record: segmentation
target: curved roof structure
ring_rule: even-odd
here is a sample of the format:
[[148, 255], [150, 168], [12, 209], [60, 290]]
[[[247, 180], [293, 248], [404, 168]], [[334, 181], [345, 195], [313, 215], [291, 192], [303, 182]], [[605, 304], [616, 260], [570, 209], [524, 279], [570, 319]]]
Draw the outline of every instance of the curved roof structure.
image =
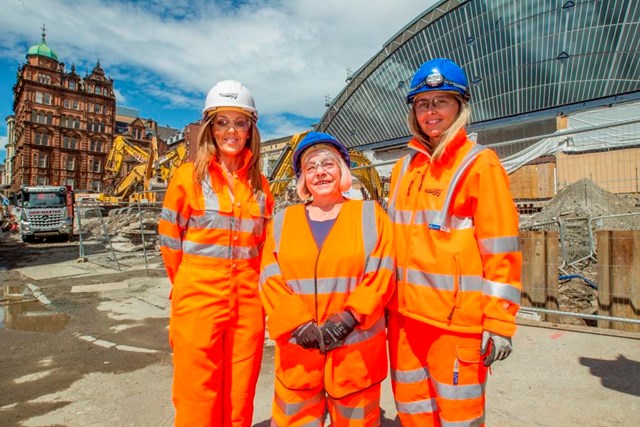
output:
[[472, 124], [479, 125], [520, 118], [536, 113], [545, 113], [552, 116], [558, 112], [598, 100], [602, 103], [616, 102], [627, 97], [640, 98], [640, 2], [633, 0], [556, 0], [548, 1], [444, 0], [435, 5], [402, 29], [372, 58], [358, 70], [328, 108], [317, 127], [319, 131], [331, 133], [349, 147], [388, 145], [405, 140], [409, 134], [405, 121], [408, 108], [404, 99], [413, 73], [424, 61], [437, 57], [450, 57], [465, 69], [471, 84]]
[[46, 57], [58, 61], [58, 57], [53, 50], [48, 47], [45, 40], [46, 36], [45, 30], [43, 26], [42, 38], [41, 43], [36, 45], [31, 46], [28, 50], [27, 55], [36, 55]]

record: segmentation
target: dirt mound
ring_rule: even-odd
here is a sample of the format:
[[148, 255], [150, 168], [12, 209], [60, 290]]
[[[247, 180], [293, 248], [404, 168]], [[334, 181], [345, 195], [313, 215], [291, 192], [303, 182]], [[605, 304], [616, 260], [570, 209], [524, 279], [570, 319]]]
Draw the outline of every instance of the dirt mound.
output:
[[640, 229], [640, 209], [624, 197], [609, 192], [596, 185], [593, 181], [585, 178], [564, 188], [545, 206], [541, 212], [530, 217], [526, 225], [538, 224], [558, 220], [567, 220], [608, 216], [614, 216], [624, 214], [637, 213], [637, 216], [627, 216], [616, 218], [607, 218], [602, 220], [603, 224], [596, 224], [598, 228], [617, 229]]

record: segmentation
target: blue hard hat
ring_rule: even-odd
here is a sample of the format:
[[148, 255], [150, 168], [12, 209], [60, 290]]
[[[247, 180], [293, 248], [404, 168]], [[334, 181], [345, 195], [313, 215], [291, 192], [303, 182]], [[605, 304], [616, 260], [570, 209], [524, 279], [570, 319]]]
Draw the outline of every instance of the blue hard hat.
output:
[[421, 65], [412, 78], [410, 90], [407, 95], [407, 103], [411, 104], [416, 95], [423, 92], [432, 91], [453, 91], [457, 92], [467, 101], [470, 99], [469, 86], [466, 75], [462, 68], [450, 59], [442, 58], [436, 58]]
[[299, 178], [301, 173], [301, 166], [300, 164], [302, 155], [304, 151], [313, 146], [319, 144], [329, 144], [336, 148], [346, 163], [347, 167], [350, 167], [350, 157], [348, 151], [344, 145], [331, 135], [319, 132], [309, 132], [296, 147], [293, 156], [293, 160], [294, 170], [296, 178]]

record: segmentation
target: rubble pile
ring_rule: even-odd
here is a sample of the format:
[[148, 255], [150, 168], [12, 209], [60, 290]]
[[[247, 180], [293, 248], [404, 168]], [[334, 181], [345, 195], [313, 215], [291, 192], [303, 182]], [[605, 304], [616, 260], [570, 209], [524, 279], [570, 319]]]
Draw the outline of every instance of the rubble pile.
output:
[[148, 250], [157, 250], [157, 232], [160, 209], [144, 209], [139, 212], [137, 207], [131, 207], [111, 210], [107, 216], [91, 216], [81, 220], [81, 231], [83, 240], [95, 240], [102, 243], [107, 243], [107, 233], [113, 249], [118, 252], [132, 252], [141, 251], [144, 247]]
[[[539, 213], [523, 219], [520, 228], [553, 231], [558, 231], [561, 241], [559, 265], [572, 278], [559, 281], [559, 302], [560, 310], [590, 314], [597, 314], [597, 275], [596, 266], [597, 230], [640, 230], [640, 207], [635, 203], [633, 197], [618, 195], [606, 191], [588, 179], [582, 179], [560, 191]], [[595, 323], [577, 318], [563, 317], [560, 322], [586, 325]], [[595, 285], [590, 287], [589, 282]]]

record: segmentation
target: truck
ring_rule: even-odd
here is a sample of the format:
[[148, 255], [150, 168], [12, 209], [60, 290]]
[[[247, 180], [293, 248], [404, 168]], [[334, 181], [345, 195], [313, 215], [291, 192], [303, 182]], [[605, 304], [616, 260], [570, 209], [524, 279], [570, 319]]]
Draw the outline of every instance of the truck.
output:
[[74, 201], [73, 190], [68, 186], [22, 186], [16, 195], [17, 210], [19, 214], [19, 228], [21, 237], [24, 242], [31, 243], [41, 238], [59, 236], [69, 242], [73, 237]]

